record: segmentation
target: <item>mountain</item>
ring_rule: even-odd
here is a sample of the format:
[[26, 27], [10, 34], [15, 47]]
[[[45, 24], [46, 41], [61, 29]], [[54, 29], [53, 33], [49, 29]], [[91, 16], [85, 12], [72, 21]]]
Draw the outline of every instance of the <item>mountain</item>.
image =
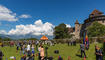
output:
[[1, 34], [0, 33], [0, 37], [3, 38], [9, 38], [9, 35]]
[[[42, 35], [38, 36], [29, 34], [23, 35], [8, 35], [0, 34], [0, 37], [3, 38], [10, 38], [14, 40], [22, 39], [25, 38], [23, 39], [31, 38], [35, 38], [39, 39], [43, 36]], [[46, 35], [49, 39], [53, 39], [53, 36], [50, 36]]]

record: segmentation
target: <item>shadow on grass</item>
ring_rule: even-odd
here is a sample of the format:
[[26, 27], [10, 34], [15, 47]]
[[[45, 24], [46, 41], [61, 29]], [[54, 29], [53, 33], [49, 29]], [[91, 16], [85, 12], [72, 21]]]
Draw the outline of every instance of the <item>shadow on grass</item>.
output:
[[81, 58], [81, 55], [77, 54], [75, 55]]

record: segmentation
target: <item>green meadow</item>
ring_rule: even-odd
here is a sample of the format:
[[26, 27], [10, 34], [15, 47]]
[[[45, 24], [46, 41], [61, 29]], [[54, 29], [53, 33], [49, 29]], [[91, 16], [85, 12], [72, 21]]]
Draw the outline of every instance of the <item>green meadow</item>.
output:
[[[80, 44], [78, 44], [75, 46], [69, 46], [66, 44], [57, 44], [54, 46], [48, 46], [48, 54], [49, 58], [50, 56], [54, 58], [53, 60], [57, 60], [58, 56], [60, 56], [64, 59], [62, 60], [68, 60], [68, 56], [70, 56], [70, 60], [83, 60], [83, 58], [79, 57], [80, 53], [79, 48], [80, 50]], [[0, 47], [0, 50], [2, 50], [4, 54], [3, 60], [6, 60], [7, 57], [8, 60], [12, 60], [10, 58], [11, 56], [15, 56], [16, 58], [16, 60], [20, 60], [20, 58], [24, 55], [20, 54], [20, 52], [19, 50], [16, 54], [16, 46], [13, 47], [7, 46], [3, 47], [4, 48]], [[86, 60], [96, 60], [95, 57], [96, 59], [95, 54], [95, 46], [96, 44], [92, 43], [94, 44], [90, 44], [90, 47], [88, 51], [86, 49], [86, 53], [87, 57]], [[54, 52], [55, 50], [59, 50], [59, 54], [55, 54]], [[35, 56], [35, 60], [38, 60], [38, 56]], [[98, 46], [102, 47], [102, 44], [97, 44]], [[35, 55], [39, 52], [35, 51], [36, 54]], [[46, 46], [45, 44], [44, 48]]]

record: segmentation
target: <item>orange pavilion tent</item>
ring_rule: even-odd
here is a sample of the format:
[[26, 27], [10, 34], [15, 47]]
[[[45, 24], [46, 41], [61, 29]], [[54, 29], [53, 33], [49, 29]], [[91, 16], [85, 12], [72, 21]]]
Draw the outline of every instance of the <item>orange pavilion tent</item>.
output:
[[48, 40], [48, 38], [44, 35], [39, 39], [42, 40]]

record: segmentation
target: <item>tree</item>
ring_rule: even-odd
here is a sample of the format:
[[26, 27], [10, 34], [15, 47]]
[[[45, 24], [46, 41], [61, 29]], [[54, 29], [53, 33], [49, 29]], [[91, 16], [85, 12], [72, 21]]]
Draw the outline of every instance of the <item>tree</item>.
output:
[[3, 41], [10, 41], [12, 39], [8, 38], [4, 38]]
[[1, 36], [0, 39], [1, 40], [2, 40]]
[[57, 39], [61, 39], [68, 38], [71, 36], [68, 32], [68, 29], [64, 23], [62, 23], [60, 24], [54, 28], [54, 33], [55, 37], [53, 38]]
[[2, 39], [0, 36], [0, 43]]
[[29, 38], [26, 40], [39, 40], [36, 38]]
[[105, 26], [97, 22], [93, 22], [92, 25], [90, 25], [87, 29], [89, 38], [90, 37], [97, 37], [104, 36], [105, 34]]
[[39, 40], [36, 38], [28, 38], [24, 39], [25, 38], [19, 40]]

